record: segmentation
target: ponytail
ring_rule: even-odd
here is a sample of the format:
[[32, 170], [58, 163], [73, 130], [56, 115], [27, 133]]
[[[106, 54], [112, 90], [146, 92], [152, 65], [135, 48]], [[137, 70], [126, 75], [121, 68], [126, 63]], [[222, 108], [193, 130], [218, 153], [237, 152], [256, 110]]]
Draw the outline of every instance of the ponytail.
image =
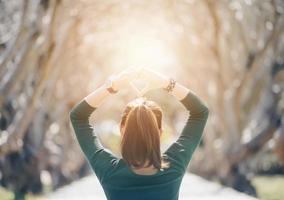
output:
[[160, 108], [152, 101], [146, 101], [141, 104], [134, 106], [128, 106], [125, 111], [121, 124], [125, 126], [124, 131], [122, 135], [121, 148], [121, 153], [123, 158], [129, 166], [131, 165], [137, 168], [147, 167], [153, 165], [155, 168], [160, 169], [168, 165], [162, 160], [160, 146], [160, 133], [162, 118], [162, 112]]

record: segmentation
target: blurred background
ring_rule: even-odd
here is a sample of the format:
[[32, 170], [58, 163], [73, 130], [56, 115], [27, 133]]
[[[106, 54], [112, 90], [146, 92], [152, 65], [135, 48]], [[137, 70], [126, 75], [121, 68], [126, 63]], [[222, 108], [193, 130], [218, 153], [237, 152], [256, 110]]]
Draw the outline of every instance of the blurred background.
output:
[[[207, 102], [211, 111], [200, 147], [196, 151], [188, 170], [211, 181], [220, 183], [261, 199], [284, 200], [284, 17], [284, 0], [161, 0], [147, 1], [123, 0], [0, 0], [0, 190], [0, 199], [24, 199], [26, 195], [30, 199], [40, 199], [43, 194], [48, 193], [92, 173], [75, 139], [68, 113], [75, 104], [105, 81], [108, 76], [131, 66], [141, 66], [150, 67], [176, 79], [181, 83], [186, 85]], [[120, 138], [118, 125], [124, 106], [136, 96], [128, 91], [122, 91], [104, 102], [91, 117], [91, 121], [103, 144], [119, 156], [119, 146]], [[160, 91], [151, 91], [145, 95], [160, 104], [164, 113], [163, 125], [165, 130], [162, 149], [164, 149], [177, 138], [185, 123], [187, 115], [182, 105], [175, 99]]]

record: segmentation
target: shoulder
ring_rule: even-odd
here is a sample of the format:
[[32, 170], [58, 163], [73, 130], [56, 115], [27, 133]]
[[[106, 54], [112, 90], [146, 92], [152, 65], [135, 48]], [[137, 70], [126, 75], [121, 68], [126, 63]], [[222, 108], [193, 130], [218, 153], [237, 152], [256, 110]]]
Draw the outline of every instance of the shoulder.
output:
[[185, 172], [183, 163], [172, 154], [169, 152], [165, 152], [162, 156], [163, 160], [169, 164], [169, 167], [164, 171], [173, 171], [178, 174], [183, 175], [184, 173]]
[[108, 175], [113, 172], [116, 167], [120, 164], [120, 158], [113, 154], [113, 152], [108, 149], [104, 148], [102, 149], [100, 149], [93, 153], [93, 154], [89, 160], [89, 162], [94, 172], [95, 172], [99, 179], [100, 179]]

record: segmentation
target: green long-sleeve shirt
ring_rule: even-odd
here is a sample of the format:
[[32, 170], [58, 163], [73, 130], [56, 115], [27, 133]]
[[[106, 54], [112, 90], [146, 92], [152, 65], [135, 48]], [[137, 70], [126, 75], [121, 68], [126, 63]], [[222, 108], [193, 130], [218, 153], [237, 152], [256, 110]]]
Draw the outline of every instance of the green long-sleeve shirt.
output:
[[209, 111], [207, 107], [196, 94], [190, 91], [180, 102], [182, 103], [190, 114], [180, 136], [162, 155], [164, 159], [170, 163], [170, 167], [153, 175], [140, 175], [135, 173], [129, 168], [124, 160], [115, 156], [112, 152], [102, 146], [93, 127], [89, 122], [89, 118], [91, 114], [97, 108], [90, 105], [83, 99], [73, 107], [69, 114], [75, 133], [77, 139], [81, 148], [91, 167], [94, 171], [102, 186], [108, 200], [177, 200], [179, 196], [179, 190], [181, 182], [193, 153], [200, 141], [208, 117]]

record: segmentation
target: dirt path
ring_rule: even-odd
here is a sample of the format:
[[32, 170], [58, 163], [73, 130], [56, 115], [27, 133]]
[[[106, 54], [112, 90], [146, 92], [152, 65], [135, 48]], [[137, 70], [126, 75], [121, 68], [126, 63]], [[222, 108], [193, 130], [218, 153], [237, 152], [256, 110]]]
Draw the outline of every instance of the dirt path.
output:
[[[225, 187], [223, 187], [217, 184], [203, 179], [193, 174], [189, 174], [184, 177], [181, 187], [180, 192], [180, 200], [233, 200], [256, 200], [256, 199], [244, 194], [238, 192], [232, 189]], [[94, 176], [89, 176], [62, 188], [58, 190], [52, 194], [46, 197], [46, 200], [62, 200], [66, 199], [71, 200], [77, 200], [81, 199], [88, 200], [106, 200], [102, 189], [96, 177]]]

